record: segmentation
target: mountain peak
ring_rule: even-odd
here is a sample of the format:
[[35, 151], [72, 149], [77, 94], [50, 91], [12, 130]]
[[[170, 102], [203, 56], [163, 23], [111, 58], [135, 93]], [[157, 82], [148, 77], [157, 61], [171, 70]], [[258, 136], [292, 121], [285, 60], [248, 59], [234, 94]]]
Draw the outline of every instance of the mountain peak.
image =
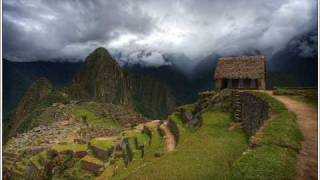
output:
[[99, 47], [93, 51], [92, 54], [95, 54], [103, 56], [111, 57], [111, 56], [109, 52], [106, 48], [103, 47]]
[[99, 47], [93, 51], [86, 59], [85, 61], [88, 62], [93, 62], [91, 61], [98, 62], [105, 61], [107, 62], [111, 62], [116, 64], [116, 61], [113, 59], [108, 50], [103, 47]]
[[108, 50], [106, 48], [102, 47], [100, 47], [96, 48], [93, 52], [93, 53], [97, 53], [101, 54], [105, 53], [109, 54]]

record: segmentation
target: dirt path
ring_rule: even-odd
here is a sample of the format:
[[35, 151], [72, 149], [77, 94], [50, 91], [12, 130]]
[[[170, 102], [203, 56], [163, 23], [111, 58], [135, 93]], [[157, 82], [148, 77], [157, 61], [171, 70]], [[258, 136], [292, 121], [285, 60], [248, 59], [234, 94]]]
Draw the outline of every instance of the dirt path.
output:
[[166, 124], [167, 123], [162, 123], [164, 124], [160, 125], [160, 129], [164, 132], [165, 136], [166, 150], [168, 152], [170, 152], [174, 150], [176, 145], [175, 138], [174, 136]]
[[317, 162], [318, 158], [317, 139], [318, 130], [317, 117], [317, 109], [305, 103], [297, 101], [285, 96], [280, 96], [272, 95], [272, 91], [266, 92], [273, 97], [284, 103], [289, 110], [293, 112], [297, 115], [297, 121], [300, 128], [304, 136], [304, 140], [302, 143], [302, 148], [298, 156], [297, 173], [296, 180], [304, 180], [317, 179], [317, 174], [318, 166]]

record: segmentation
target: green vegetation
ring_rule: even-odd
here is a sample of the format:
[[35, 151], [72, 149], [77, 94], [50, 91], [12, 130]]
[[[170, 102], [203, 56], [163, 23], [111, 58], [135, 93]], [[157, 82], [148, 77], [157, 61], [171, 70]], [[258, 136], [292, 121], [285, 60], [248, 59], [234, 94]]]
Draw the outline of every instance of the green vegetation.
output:
[[183, 109], [187, 111], [192, 112], [195, 110], [196, 106], [196, 104], [188, 104], [184, 105], [177, 107], [177, 110]]
[[179, 130], [179, 145], [182, 141], [183, 143], [187, 138], [188, 140], [189, 135], [190, 135], [195, 131], [194, 129], [186, 128], [184, 126], [182, 118], [176, 113], [173, 113], [169, 118], [176, 124]]
[[30, 160], [33, 165], [39, 170], [40, 170], [44, 169], [44, 165], [49, 162], [49, 157], [47, 151], [44, 151], [40, 153], [31, 157]]
[[102, 166], [103, 166], [103, 161], [100, 160], [92, 156], [88, 155], [86, 156], [80, 160], [83, 161], [84, 161], [95, 164]]
[[85, 143], [85, 145], [75, 144], [61, 145], [63, 144], [54, 144], [56, 145], [52, 145], [51, 148], [53, 150], [58, 152], [58, 153], [66, 151], [87, 151], [88, 147]]
[[251, 138], [251, 143], [256, 147], [248, 151], [233, 165], [232, 172], [232, 178], [237, 179], [291, 179], [295, 174], [295, 168], [297, 151], [300, 149], [300, 143], [303, 137], [297, 125], [295, 115], [288, 111], [282, 103], [264, 93], [258, 92], [250, 92], [266, 101], [270, 104], [272, 111], [272, 118], [265, 122], [264, 127], [258, 131], [256, 135]]
[[108, 150], [114, 146], [115, 142], [114, 140], [108, 139], [94, 139], [90, 141], [90, 143], [91, 145], [96, 147], [102, 150]]
[[139, 133], [138, 135], [137, 133], [136, 139], [137, 137], [137, 142], [142, 145], [146, 145], [149, 144], [150, 140], [149, 136], [147, 134], [143, 133]]
[[104, 116], [98, 115], [98, 114], [93, 107], [94, 107], [92, 104], [90, 108], [90, 105], [86, 104], [81, 104], [83, 105], [77, 105], [71, 110], [73, 115], [75, 115], [76, 119], [81, 119], [90, 126], [98, 128], [109, 128], [118, 129], [120, 126], [117, 122], [110, 117], [108, 116], [102, 117]]
[[[121, 179], [125, 178], [130, 174], [132, 173], [140, 170], [140, 168], [156, 160], [155, 155], [156, 154], [161, 155], [159, 156], [163, 155], [164, 147], [164, 141], [163, 137], [159, 134], [159, 131], [155, 130], [152, 130], [152, 135], [151, 144], [145, 148], [143, 159], [141, 157], [141, 151], [135, 148], [134, 138], [129, 138], [129, 142], [130, 148], [133, 153], [133, 160], [132, 160], [127, 168], [125, 168], [125, 166], [121, 164], [123, 162], [118, 162], [120, 167], [123, 167], [118, 169], [116, 174], [115, 179]], [[107, 168], [101, 177], [105, 176], [110, 175], [110, 169]]]
[[298, 100], [312, 105], [313, 107], [317, 107], [318, 105], [318, 95], [317, 90], [313, 89], [285, 89], [279, 88], [275, 90], [274, 89], [273, 94], [278, 95], [285, 95], [290, 97], [296, 100]]
[[255, 150], [250, 150], [244, 155], [233, 165], [232, 174], [230, 179], [292, 179], [295, 173], [296, 155], [295, 151], [288, 148], [282, 148], [278, 146], [270, 145], [266, 146], [260, 146], [254, 149]]
[[[194, 132], [190, 132], [186, 131], [188, 137], [181, 141], [174, 152], [164, 155], [158, 160], [154, 160], [144, 164], [144, 168], [134, 171], [136, 172], [128, 175], [127, 179], [225, 179], [230, 171], [230, 168], [232, 164], [242, 153], [247, 147], [247, 140], [245, 134], [240, 128], [230, 132], [228, 129], [231, 119], [229, 115], [221, 112], [208, 112], [203, 115], [203, 127]], [[179, 117], [173, 114], [173, 118], [178, 121]], [[179, 125], [180, 130], [184, 129]], [[117, 175], [115, 179], [119, 178]]]
[[88, 172], [81, 170], [81, 163], [82, 162], [78, 161], [70, 168], [65, 170], [63, 174], [59, 177], [55, 178], [56, 179], [73, 180], [92, 180], [96, 179], [96, 177]]

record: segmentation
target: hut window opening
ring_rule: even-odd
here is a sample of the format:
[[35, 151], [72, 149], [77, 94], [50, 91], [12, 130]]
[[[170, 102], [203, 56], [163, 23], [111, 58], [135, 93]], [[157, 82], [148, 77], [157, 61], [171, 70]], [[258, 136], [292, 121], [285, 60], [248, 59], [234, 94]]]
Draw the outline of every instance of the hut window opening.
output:
[[251, 79], [250, 84], [250, 88], [255, 89], [257, 88], [257, 80], [255, 79]]
[[228, 83], [227, 84], [227, 88], [231, 89], [232, 87], [232, 80], [231, 79], [227, 79]]
[[244, 88], [244, 81], [245, 80], [241, 79], [239, 81], [239, 88]]

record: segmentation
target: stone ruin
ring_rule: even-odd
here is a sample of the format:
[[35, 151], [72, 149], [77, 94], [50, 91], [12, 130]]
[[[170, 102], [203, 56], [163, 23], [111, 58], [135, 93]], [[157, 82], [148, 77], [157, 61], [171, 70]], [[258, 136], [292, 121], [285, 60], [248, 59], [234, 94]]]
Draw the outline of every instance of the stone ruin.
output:
[[178, 112], [184, 123], [186, 127], [193, 128], [197, 128], [201, 127], [201, 114], [207, 111], [211, 110], [216, 110], [220, 109], [224, 111], [229, 112], [233, 114], [234, 122], [239, 123], [246, 133], [250, 136], [254, 135], [257, 131], [269, 117], [270, 112], [270, 108], [269, 104], [260, 98], [256, 96], [249, 92], [233, 90], [227, 89], [219, 91], [208, 91], [199, 93], [198, 101], [195, 103], [195, 107], [191, 110], [186, 108], [177, 109]]

